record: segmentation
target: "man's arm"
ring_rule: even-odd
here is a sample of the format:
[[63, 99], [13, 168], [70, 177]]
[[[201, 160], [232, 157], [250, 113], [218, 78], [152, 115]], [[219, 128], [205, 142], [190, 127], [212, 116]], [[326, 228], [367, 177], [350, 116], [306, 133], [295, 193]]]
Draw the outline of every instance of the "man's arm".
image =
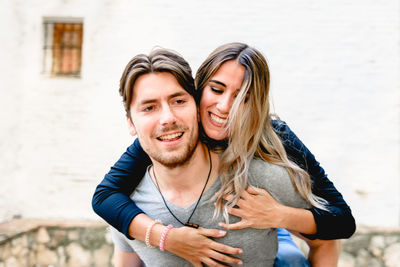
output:
[[101, 183], [97, 187], [93, 196], [92, 202], [92, 206], [95, 212], [107, 222], [119, 231], [129, 238], [131, 238], [128, 233], [130, 223], [135, 216], [143, 212], [129, 197], [141, 180], [147, 167], [151, 162], [148, 156], [142, 149], [138, 140], [135, 141], [126, 151], [105, 176]]
[[324, 199], [328, 202], [328, 211], [320, 209], [314, 207], [310, 209], [315, 221], [317, 228], [315, 235], [305, 235], [310, 239], [322, 239], [326, 240], [348, 238], [355, 232], [355, 221], [350, 208], [333, 184], [328, 178], [324, 170], [314, 156], [295, 134], [290, 129], [284, 121], [272, 120], [271, 122], [276, 132], [282, 141], [289, 158], [309, 173], [312, 181], [312, 193]]

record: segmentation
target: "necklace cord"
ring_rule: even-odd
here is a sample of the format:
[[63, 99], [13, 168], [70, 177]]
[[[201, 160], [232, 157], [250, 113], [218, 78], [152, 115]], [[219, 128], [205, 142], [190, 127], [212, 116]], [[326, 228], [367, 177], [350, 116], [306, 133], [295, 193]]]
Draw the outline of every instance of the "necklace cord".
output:
[[180, 223], [185, 226], [191, 225], [190, 220], [192, 217], [197, 208], [198, 205], [202, 197], [209, 180], [212, 169], [212, 163], [211, 158], [210, 151], [207, 146], [209, 159], [209, 164], [210, 166], [208, 176], [205, 184], [194, 208], [189, 218], [188, 219], [186, 224], [184, 223], [176, 217], [167, 204], [165, 199], [160, 189], [156, 175], [155, 174], [154, 167], [153, 165], [152, 171], [154, 178], [156, 182], [157, 188], [161, 196], [164, 203], [164, 204], [172, 216]]

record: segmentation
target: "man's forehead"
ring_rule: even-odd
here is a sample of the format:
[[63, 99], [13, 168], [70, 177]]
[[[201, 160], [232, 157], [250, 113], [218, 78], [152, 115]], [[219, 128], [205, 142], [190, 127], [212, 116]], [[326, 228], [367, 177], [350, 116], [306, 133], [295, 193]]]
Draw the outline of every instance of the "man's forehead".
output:
[[167, 72], [163, 72], [159, 73], [153, 73], [145, 74], [139, 77], [135, 82], [132, 88], [132, 93], [133, 95], [131, 104], [141, 104], [151, 102], [160, 101], [164, 99], [170, 99], [176, 97], [183, 96], [187, 96], [192, 97], [179, 83], [175, 77], [175, 76]]

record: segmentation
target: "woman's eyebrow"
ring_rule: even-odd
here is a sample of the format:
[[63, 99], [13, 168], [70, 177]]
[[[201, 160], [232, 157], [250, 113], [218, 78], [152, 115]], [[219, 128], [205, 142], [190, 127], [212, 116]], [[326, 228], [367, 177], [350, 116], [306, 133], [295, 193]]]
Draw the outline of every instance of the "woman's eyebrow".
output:
[[224, 83], [217, 80], [211, 80], [209, 81], [223, 86], [226, 87], [226, 85]]

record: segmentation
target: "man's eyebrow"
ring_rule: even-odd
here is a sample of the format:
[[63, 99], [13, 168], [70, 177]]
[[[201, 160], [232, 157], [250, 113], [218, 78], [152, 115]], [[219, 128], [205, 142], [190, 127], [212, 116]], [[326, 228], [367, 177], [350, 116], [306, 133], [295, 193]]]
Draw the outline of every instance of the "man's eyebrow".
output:
[[137, 104], [140, 105], [146, 105], [147, 104], [156, 102], [156, 99], [145, 99], [141, 101]]
[[[183, 92], [177, 92], [172, 94], [168, 96], [168, 99], [171, 99], [176, 97], [190, 95], [185, 91]], [[156, 98], [152, 99], [144, 99], [137, 104], [141, 105], [145, 105], [150, 103], [154, 103], [158, 101], [157, 100]]]
[[223, 86], [226, 87], [226, 85], [224, 83], [217, 80], [211, 80], [209, 81]]
[[177, 92], [169, 96], [168, 98], [171, 99], [176, 97], [190, 95], [185, 91], [183, 92]]

